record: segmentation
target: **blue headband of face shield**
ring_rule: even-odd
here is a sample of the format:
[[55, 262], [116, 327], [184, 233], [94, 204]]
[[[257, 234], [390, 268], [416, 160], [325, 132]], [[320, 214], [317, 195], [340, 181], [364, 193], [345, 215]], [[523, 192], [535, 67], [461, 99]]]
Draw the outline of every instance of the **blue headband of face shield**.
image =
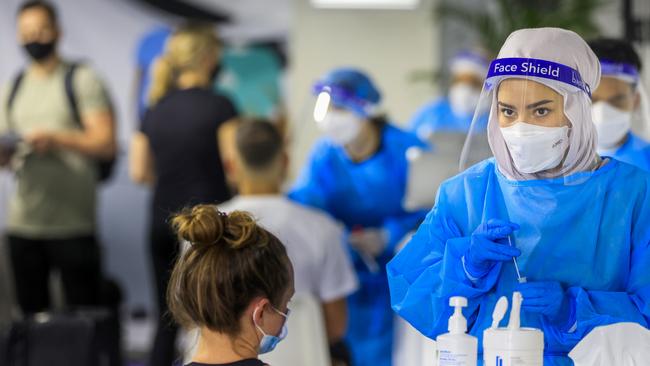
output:
[[495, 86], [490, 82], [490, 78], [501, 76], [523, 76], [536, 77], [554, 80], [576, 87], [591, 96], [591, 89], [589, 85], [582, 80], [580, 73], [576, 70], [568, 66], [550, 61], [538, 59], [526, 58], [501, 58], [493, 61], [490, 66], [486, 81], [486, 87], [488, 90]]
[[[335, 85], [330, 85], [323, 83], [316, 83], [313, 88], [313, 93], [318, 96], [317, 105], [316, 109], [320, 108], [326, 112], [330, 104], [336, 107], [348, 109], [360, 117], [365, 118], [370, 117], [372, 111], [372, 107], [376, 105], [376, 102], [370, 101], [360, 97], [354, 92], [347, 88]], [[315, 109], [315, 116], [317, 111]]]
[[637, 68], [632, 64], [601, 59], [600, 61], [601, 65], [601, 76], [610, 76], [619, 78], [627, 81], [634, 84], [638, 83], [639, 79], [639, 72]]

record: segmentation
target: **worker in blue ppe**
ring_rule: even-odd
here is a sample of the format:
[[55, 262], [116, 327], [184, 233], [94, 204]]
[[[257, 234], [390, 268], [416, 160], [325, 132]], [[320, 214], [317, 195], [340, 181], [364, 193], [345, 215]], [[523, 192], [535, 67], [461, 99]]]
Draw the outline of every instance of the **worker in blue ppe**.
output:
[[[514, 290], [523, 294], [521, 325], [541, 329], [544, 333], [544, 365], [572, 365], [567, 353], [595, 327], [618, 322], [635, 322], [647, 328], [650, 322], [650, 174], [631, 165], [598, 155], [596, 130], [591, 118], [591, 90], [599, 86], [601, 64], [586, 43], [576, 33], [556, 28], [521, 29], [511, 34], [490, 66], [482, 97], [491, 102], [488, 137], [494, 157], [477, 164], [442, 184], [434, 207], [409, 243], [387, 266], [393, 310], [431, 339], [447, 331], [447, 321], [452, 312], [448, 305], [450, 296], [466, 296], [470, 305], [464, 311], [470, 334], [482, 339], [483, 331], [491, 325], [491, 315], [500, 296], [511, 296]], [[520, 271], [516, 271], [515, 257]]]
[[650, 144], [631, 131], [632, 126], [635, 121], [642, 126], [650, 124], [648, 113], [648, 101], [642, 81], [640, 80], [641, 60], [631, 44], [627, 41], [614, 39], [597, 39], [588, 43], [601, 62], [602, 77], [599, 87], [592, 93], [592, 115], [598, 134], [598, 151], [600, 155], [608, 156], [633, 165], [650, 172]]
[[346, 339], [351, 350], [354, 366], [386, 366], [391, 364], [393, 336], [393, 313], [391, 309], [385, 266], [392, 257], [399, 242], [424, 219], [425, 211], [410, 212], [401, 207], [406, 188], [407, 170], [406, 150], [412, 147], [426, 147], [417, 137], [390, 124], [378, 112], [380, 93], [370, 79], [361, 71], [348, 68], [339, 68], [328, 73], [314, 85], [314, 92], [317, 97], [313, 118], [325, 136], [317, 142], [305, 167], [288, 196], [301, 203], [324, 210], [343, 223], [347, 229], [347, 241], [360, 282], [360, 289], [348, 298], [350, 322]]
[[476, 51], [464, 50], [455, 55], [451, 60], [450, 65], [451, 80], [448, 95], [430, 102], [417, 111], [409, 123], [409, 129], [424, 141], [430, 141], [435, 132], [456, 133], [467, 133], [472, 123], [472, 119], [475, 114], [475, 109], [480, 108], [477, 117], [481, 120], [475, 125], [483, 132], [487, 123], [487, 111], [478, 104], [484, 80], [488, 70], [489, 60], [481, 53]]

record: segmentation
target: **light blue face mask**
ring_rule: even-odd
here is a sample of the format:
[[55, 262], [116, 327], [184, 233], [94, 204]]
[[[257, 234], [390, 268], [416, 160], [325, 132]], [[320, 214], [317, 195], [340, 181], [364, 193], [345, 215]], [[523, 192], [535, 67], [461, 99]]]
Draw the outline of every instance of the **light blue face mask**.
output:
[[275, 308], [276, 307], [271, 306], [273, 310], [285, 318], [285, 320], [279, 335], [275, 336], [266, 334], [262, 328], [258, 326], [255, 320], [256, 313], [258, 309], [255, 309], [253, 316], [253, 321], [257, 330], [261, 332], [263, 336], [260, 342], [259, 349], [259, 354], [264, 354], [270, 352], [274, 350], [278, 343], [285, 339], [288, 333], [287, 322], [288, 317], [290, 313], [288, 309], [286, 314], [285, 314]]

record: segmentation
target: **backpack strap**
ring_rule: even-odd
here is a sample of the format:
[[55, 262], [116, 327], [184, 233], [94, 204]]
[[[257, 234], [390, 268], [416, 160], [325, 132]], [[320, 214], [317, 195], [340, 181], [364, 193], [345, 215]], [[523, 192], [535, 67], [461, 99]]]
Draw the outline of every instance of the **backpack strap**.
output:
[[74, 90], [74, 75], [76, 71], [80, 65], [79, 63], [71, 63], [67, 66], [64, 77], [64, 81], [65, 91], [71, 113], [74, 121], [83, 129], [82, 119], [80, 114], [76, 97]]
[[10, 130], [16, 129], [11, 116], [11, 110], [20, 86], [24, 78], [25, 73], [22, 69], [15, 77], [10, 90], [8, 97], [6, 101], [6, 113], [7, 123]]

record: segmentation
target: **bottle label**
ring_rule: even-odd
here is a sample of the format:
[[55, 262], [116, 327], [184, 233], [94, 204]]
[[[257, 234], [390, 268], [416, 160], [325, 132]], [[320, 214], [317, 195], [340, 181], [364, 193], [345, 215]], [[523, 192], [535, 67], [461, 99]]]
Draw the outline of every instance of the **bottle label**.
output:
[[484, 362], [485, 366], [543, 366], [543, 357], [539, 355], [527, 353], [528, 354], [518, 354], [515, 352], [508, 355], [498, 354], [486, 352], [484, 355]]
[[444, 350], [438, 351], [438, 366], [463, 366], [468, 364], [469, 358], [469, 354], [460, 353], [456, 353]]

